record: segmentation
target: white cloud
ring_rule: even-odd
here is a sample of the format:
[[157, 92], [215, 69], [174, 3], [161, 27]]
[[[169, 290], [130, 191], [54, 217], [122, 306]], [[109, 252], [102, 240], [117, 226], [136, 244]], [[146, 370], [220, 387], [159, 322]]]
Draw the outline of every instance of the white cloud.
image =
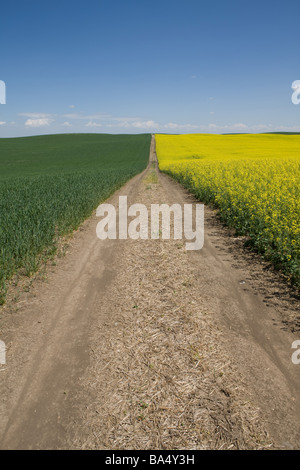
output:
[[132, 127], [139, 128], [143, 128], [147, 129], [152, 128], [159, 128], [159, 124], [151, 120], [147, 120], [149, 121], [135, 121], [131, 123]]
[[177, 129], [182, 126], [179, 126], [181, 125], [171, 122], [170, 122], [166, 124], [165, 123], [164, 128], [169, 129]]
[[238, 129], [248, 129], [248, 126], [243, 123], [236, 123], [238, 124], [234, 124], [233, 127], [233, 128]]
[[53, 116], [53, 115], [45, 113], [33, 113], [30, 112], [26, 113], [21, 113], [17, 114], [20, 116], [24, 116], [30, 118], [38, 118], [36, 119], [43, 118], [48, 118]]
[[83, 115], [79, 113], [68, 113], [61, 116], [68, 119], [75, 119], [90, 120], [97, 119], [99, 120], [108, 119], [112, 118], [108, 115], [100, 114], [100, 113], [92, 115]]
[[136, 121], [139, 121], [139, 118], [137, 117], [116, 117], [108, 116], [107, 119], [109, 119], [111, 121], [123, 123], [128, 123]]
[[53, 119], [45, 118], [41, 118], [37, 119], [29, 119], [25, 122], [25, 126], [30, 127], [35, 127], [33, 128], [39, 127], [48, 126], [54, 121]]
[[161, 126], [158, 123], [152, 120], [145, 121], [137, 120], [133, 120], [133, 118], [128, 118], [130, 119], [124, 118], [118, 118], [114, 119], [119, 123], [114, 125], [112, 124], [108, 124], [107, 127], [116, 127], [129, 128], [148, 129], [157, 129]]
[[122, 127], [127, 128], [131, 127], [130, 123], [126, 120], [118, 120], [117, 123], [113, 124], [108, 124], [107, 127]]
[[7, 123], [4, 121], [0, 121], [0, 125], [5, 125]]
[[86, 125], [85, 123], [85, 127], [101, 127], [102, 125], [102, 124], [94, 122], [95, 121], [89, 121]]
[[[121, 128], [123, 132], [137, 132], [141, 131], [150, 132], [156, 132], [160, 130], [172, 133], [242, 133], [275, 132], [300, 132], [300, 125], [283, 126], [275, 126], [268, 123], [248, 124], [243, 122], [229, 123], [217, 123], [211, 122], [194, 124], [190, 123], [164, 122], [159, 123], [153, 120], [139, 117], [121, 116], [116, 116], [98, 113], [92, 114], [82, 114], [78, 112], [71, 112], [67, 114], [56, 114], [33, 112], [24, 112], [17, 115], [27, 117], [25, 124], [25, 128], [33, 128], [48, 127], [55, 121], [58, 127], [51, 126], [54, 131], [58, 131], [58, 129], [75, 127], [83, 131], [88, 128], [92, 131], [102, 127], [116, 131]], [[11, 122], [0, 121], [0, 126], [14, 125]], [[207, 111], [213, 120], [214, 111]], [[68, 105], [72, 110], [76, 105]], [[208, 97], [209, 100], [213, 100], [213, 97]]]
[[200, 126], [196, 125], [189, 124], [179, 124], [171, 122], [170, 122], [166, 124], [165, 123], [164, 128], [169, 129], [199, 129]]
[[276, 128], [276, 131], [289, 132], [300, 132], [300, 125], [295, 125], [297, 126], [280, 126]]
[[61, 116], [68, 119], [84, 119], [84, 116], [82, 116], [78, 113], [68, 113], [70, 114], [65, 114]]
[[231, 125], [232, 124], [226, 125], [219, 125], [212, 123], [205, 125], [196, 125], [188, 123], [186, 124], [181, 124], [170, 122], [162, 126], [166, 129], [172, 130], [180, 132], [189, 131], [196, 131], [200, 133], [213, 132], [227, 132], [242, 131], [251, 130], [246, 124], [242, 123], [238, 123]]
[[199, 132], [215, 131], [234, 130], [234, 129], [239, 130], [244, 130], [248, 129], [248, 126], [242, 123], [238, 123], [231, 125], [217, 125], [213, 123], [206, 125], [196, 125], [188, 123], [186, 124], [181, 124], [170, 122], [162, 126], [166, 129], [181, 130], [194, 130], [198, 129]]
[[246, 124], [242, 123], [231, 124], [225, 125], [217, 125], [213, 123], [212, 123], [207, 126], [201, 126], [201, 129], [204, 131], [214, 130], [215, 131], [224, 131], [243, 130], [248, 130], [250, 129]]
[[256, 125], [253, 125], [251, 128], [251, 129], [259, 131], [267, 130], [270, 131], [272, 130], [272, 125], [270, 124], [266, 125], [268, 124], [260, 124]]
[[69, 108], [73, 109], [74, 107], [75, 109], [75, 105], [69, 105]]

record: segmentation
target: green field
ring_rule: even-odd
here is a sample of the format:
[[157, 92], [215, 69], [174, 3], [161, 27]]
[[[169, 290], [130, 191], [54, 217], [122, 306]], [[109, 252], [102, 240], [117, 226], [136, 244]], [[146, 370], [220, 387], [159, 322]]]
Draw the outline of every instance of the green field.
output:
[[29, 276], [37, 270], [42, 261], [55, 254], [59, 237], [66, 235], [76, 229], [88, 217], [98, 205], [129, 179], [140, 172], [147, 166], [151, 136], [147, 134], [135, 135], [79, 134], [66, 134], [16, 138], [0, 139], [0, 304], [5, 301], [7, 282], [17, 273]]

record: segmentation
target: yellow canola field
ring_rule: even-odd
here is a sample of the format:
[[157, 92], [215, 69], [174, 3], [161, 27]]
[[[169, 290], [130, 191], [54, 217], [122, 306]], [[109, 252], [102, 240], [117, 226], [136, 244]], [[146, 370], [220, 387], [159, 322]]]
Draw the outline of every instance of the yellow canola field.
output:
[[211, 203], [219, 208], [221, 217], [229, 226], [236, 227], [238, 234], [248, 236], [248, 243], [285, 272], [294, 283], [300, 284], [300, 135], [264, 134], [225, 135], [199, 134], [177, 135], [166, 135], [156, 134], [156, 148], [160, 170], [169, 174], [185, 186], [202, 202]]

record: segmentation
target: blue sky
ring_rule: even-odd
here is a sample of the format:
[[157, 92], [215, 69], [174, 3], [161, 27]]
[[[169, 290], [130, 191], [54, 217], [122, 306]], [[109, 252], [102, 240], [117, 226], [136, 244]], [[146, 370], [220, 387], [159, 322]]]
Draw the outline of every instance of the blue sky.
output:
[[2, 2], [0, 35], [1, 45], [0, 79], [6, 83], [6, 104], [0, 104], [0, 137], [73, 132], [133, 133], [148, 132], [184, 133], [189, 132], [210, 132], [214, 133], [237, 132], [300, 131], [300, 107], [291, 102], [292, 82], [300, 79], [300, 0], [216, 0], [212, 1], [196, 0], [135, 0], [37, 1], [25, 1]]

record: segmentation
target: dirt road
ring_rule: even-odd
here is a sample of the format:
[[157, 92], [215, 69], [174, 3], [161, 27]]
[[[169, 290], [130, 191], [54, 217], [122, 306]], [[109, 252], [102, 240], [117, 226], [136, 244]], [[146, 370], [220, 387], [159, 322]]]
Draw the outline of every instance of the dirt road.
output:
[[[242, 250], [242, 242], [221, 225], [213, 211], [205, 207], [205, 241], [203, 250], [186, 252], [184, 240], [99, 240], [96, 236], [97, 216], [87, 220], [70, 241], [64, 257], [59, 258], [34, 280], [26, 291], [14, 288], [14, 296], [0, 312], [0, 339], [4, 340], [8, 349], [6, 366], [0, 366], [0, 449], [219, 449], [300, 448], [300, 367], [291, 362], [292, 342], [300, 338], [299, 302], [275, 274], [253, 255]], [[151, 203], [195, 203], [194, 198], [167, 176], [158, 173], [153, 139], [148, 169], [130, 181], [108, 201], [117, 207], [119, 195], [128, 195], [128, 204], [143, 203], [149, 208]]]

